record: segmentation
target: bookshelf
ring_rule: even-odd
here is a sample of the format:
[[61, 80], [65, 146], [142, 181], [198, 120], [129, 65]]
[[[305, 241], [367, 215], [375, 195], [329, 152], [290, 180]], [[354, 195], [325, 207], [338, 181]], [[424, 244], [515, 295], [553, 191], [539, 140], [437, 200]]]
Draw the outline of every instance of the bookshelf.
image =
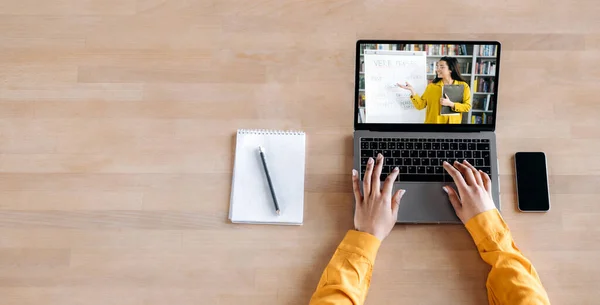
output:
[[470, 58], [473, 56], [469, 55], [427, 55], [427, 57], [434, 58], [440, 58], [446, 56], [448, 56], [456, 58]]
[[460, 47], [461, 53], [466, 53], [459, 55], [427, 55], [427, 64], [428, 68], [427, 75], [428, 80], [431, 81], [435, 78], [436, 74], [431, 72], [435, 68], [435, 64], [441, 57], [446, 56], [457, 58], [461, 69], [461, 74], [470, 86], [472, 97], [472, 105], [471, 109], [466, 116], [463, 116], [463, 123], [471, 124], [492, 123], [494, 119], [493, 106], [496, 101], [494, 93], [496, 78], [495, 74], [497, 57], [496, 56], [497, 51], [493, 45], [464, 45]]
[[[467, 115], [463, 115], [463, 123], [470, 124], [492, 123], [495, 118], [493, 111], [496, 100], [494, 93], [497, 81], [495, 76], [497, 56], [496, 46], [490, 45], [439, 45], [389, 44], [384, 45], [367, 45], [367, 49], [382, 50], [415, 51], [424, 51], [427, 55], [427, 67], [426, 76], [430, 83], [435, 77], [435, 63], [441, 58], [445, 56], [453, 57], [457, 59], [461, 68], [461, 74], [470, 87], [472, 96], [472, 106]], [[361, 97], [362, 107], [358, 107], [364, 109], [364, 96], [365, 92], [364, 87], [364, 49], [360, 52], [361, 64], [359, 75], [359, 96]]]

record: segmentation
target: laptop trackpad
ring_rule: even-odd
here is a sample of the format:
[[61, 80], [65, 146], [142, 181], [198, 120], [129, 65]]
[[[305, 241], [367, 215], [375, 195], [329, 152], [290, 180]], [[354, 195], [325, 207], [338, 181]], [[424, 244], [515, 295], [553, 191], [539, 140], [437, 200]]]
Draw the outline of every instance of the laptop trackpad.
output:
[[[456, 215], [446, 193], [441, 188], [449, 183], [437, 183], [433, 182], [427, 183], [401, 182], [394, 185], [394, 193], [397, 189], [402, 188], [406, 190], [401, 202], [397, 222], [404, 223], [461, 223]], [[450, 185], [456, 189], [454, 183], [450, 183]]]

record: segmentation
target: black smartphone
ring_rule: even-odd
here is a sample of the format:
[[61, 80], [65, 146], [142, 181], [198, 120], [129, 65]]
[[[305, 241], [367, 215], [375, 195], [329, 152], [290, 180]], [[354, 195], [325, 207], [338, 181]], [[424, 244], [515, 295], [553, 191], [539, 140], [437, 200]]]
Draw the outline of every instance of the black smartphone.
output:
[[550, 204], [549, 185], [547, 171], [546, 155], [542, 152], [517, 152], [515, 155], [516, 181], [517, 190], [518, 210], [525, 212], [546, 212], [550, 210]]

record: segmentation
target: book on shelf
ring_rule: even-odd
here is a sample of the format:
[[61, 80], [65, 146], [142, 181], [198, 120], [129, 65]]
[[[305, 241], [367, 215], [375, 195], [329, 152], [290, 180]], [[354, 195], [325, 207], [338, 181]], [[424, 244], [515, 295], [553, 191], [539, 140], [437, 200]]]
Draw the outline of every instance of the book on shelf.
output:
[[476, 64], [475, 68], [476, 74], [483, 74], [492, 76], [495, 75], [496, 65], [496, 63], [491, 61], [483, 61], [479, 62], [479, 60]]
[[377, 44], [377, 49], [380, 50], [397, 50], [397, 44]]
[[480, 45], [479, 49], [479, 53], [478, 56], [497, 56], [496, 54], [497, 50], [497, 46], [495, 45]]
[[408, 51], [425, 51], [425, 45], [421, 44], [397, 44], [395, 49], [393, 50]]
[[359, 107], [365, 107], [365, 94], [364, 92], [360, 92], [359, 95]]
[[[473, 110], [485, 110], [486, 96], [476, 96], [474, 97], [473, 98], [473, 104], [472, 106]], [[489, 96], [488, 94], [487, 96]]]
[[421, 51], [425, 51], [427, 55], [438, 56], [445, 56], [468, 55], [466, 45], [439, 44], [428, 44], [424, 45], [419, 45]]
[[485, 93], [494, 93], [495, 81], [494, 79], [488, 79], [476, 77], [474, 83], [474, 88], [476, 88], [476, 92]]
[[474, 124], [481, 124], [483, 120], [482, 119], [482, 115], [476, 114], [478, 115], [472, 115], [471, 119], [471, 123]]
[[430, 74], [434, 74], [436, 69], [436, 62], [434, 61], [432, 61], [427, 63], [427, 72], [425, 73]]
[[426, 45], [424, 44], [412, 44], [411, 47], [411, 51], [425, 51]]
[[362, 44], [362, 49], [361, 54], [364, 54], [364, 50], [400, 50], [399, 46], [401, 46], [398, 44]]
[[375, 49], [374, 44], [362, 44], [361, 46], [361, 50], [360, 54], [362, 55], [366, 52], [364, 51], [367, 50]]
[[474, 110], [483, 111], [491, 111], [493, 110], [492, 95], [479, 95], [473, 97], [472, 109]]
[[487, 110], [491, 110], [490, 111], [494, 110], [495, 103], [496, 97], [491, 95], [488, 95], [488, 101]]
[[465, 72], [461, 72], [465, 74], [470, 74], [471, 72], [471, 62], [467, 62], [462, 66], [464, 67], [463, 70]]
[[485, 113], [481, 113], [483, 114], [473, 114], [471, 117], [471, 124], [493, 124], [494, 115], [489, 114]]

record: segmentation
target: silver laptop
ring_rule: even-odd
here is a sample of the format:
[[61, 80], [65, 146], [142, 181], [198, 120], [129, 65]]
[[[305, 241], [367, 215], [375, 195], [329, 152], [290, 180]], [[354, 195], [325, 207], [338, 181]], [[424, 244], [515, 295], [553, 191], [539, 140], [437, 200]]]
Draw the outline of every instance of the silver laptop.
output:
[[[501, 46], [498, 41], [407, 41], [359, 40], [356, 46], [355, 102], [354, 119], [354, 168], [359, 169], [363, 178], [368, 158], [380, 153], [385, 156], [382, 179], [397, 166], [401, 171], [393, 189], [402, 188], [408, 190], [402, 199], [397, 222], [402, 223], [460, 223], [442, 187], [448, 185], [455, 186], [451, 178], [442, 167], [442, 161], [466, 160], [491, 176], [494, 202], [500, 210], [500, 191], [495, 132]], [[445, 87], [454, 93], [452, 98], [441, 98]]]

